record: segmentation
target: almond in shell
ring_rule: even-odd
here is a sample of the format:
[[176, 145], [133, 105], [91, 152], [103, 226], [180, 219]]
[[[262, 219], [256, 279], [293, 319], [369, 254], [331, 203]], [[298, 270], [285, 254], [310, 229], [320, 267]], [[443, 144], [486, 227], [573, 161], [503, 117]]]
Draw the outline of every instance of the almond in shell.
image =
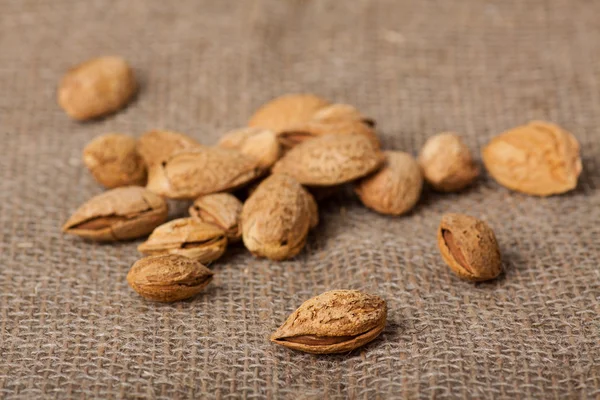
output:
[[159, 196], [140, 187], [131, 186], [112, 189], [94, 197], [79, 207], [63, 226], [63, 232], [79, 236], [90, 240], [103, 241], [111, 241], [132, 239], [147, 235], [159, 225], [167, 220], [168, 210], [165, 200]]
[[136, 140], [128, 135], [116, 133], [100, 135], [90, 142], [83, 150], [83, 161], [94, 177], [99, 183], [108, 188], [135, 185], [144, 185], [146, 180], [146, 166], [136, 150]]
[[155, 167], [149, 170], [147, 188], [156, 193], [169, 198], [178, 199], [194, 199], [203, 195], [220, 192], [233, 190], [246, 184], [261, 174], [262, 170], [259, 166], [259, 161], [255, 159], [242, 154], [234, 150], [217, 147], [202, 147], [174, 154]]
[[273, 173], [285, 174], [293, 177], [303, 185], [316, 186], [332, 186], [355, 180], [369, 174], [381, 166], [385, 159], [383, 153], [366, 136], [353, 134], [355, 135], [327, 135], [303, 142], [286, 153], [273, 167]]
[[382, 214], [401, 215], [412, 209], [419, 200], [423, 184], [423, 180], [420, 169], [415, 159], [408, 153], [396, 151], [385, 151], [386, 161], [383, 167], [373, 174], [364, 178], [357, 183], [355, 191], [364, 205]]
[[384, 329], [387, 316], [387, 304], [381, 297], [352, 290], [334, 290], [322, 294], [306, 301], [295, 311], [286, 320], [271, 336], [271, 341], [291, 349], [316, 354], [344, 353], [349, 352], [374, 340]]
[[573, 135], [555, 124], [541, 121], [533, 121], [528, 124], [512, 129], [494, 138], [482, 151], [483, 160], [486, 168], [492, 177], [502, 185], [510, 189], [537, 196], [547, 196], [567, 192], [575, 188], [582, 169], [579, 143]]
[[317, 206], [312, 197], [295, 179], [288, 176], [275, 174], [265, 179], [255, 190], [244, 204], [242, 211], [242, 217], [243, 240], [246, 247], [256, 256], [269, 258], [275, 260], [283, 260], [293, 257], [301, 251], [305, 244], [309, 229], [318, 223], [318, 217]]
[[167, 254], [142, 258], [133, 265], [127, 276], [128, 283], [136, 292], [148, 300], [164, 302], [172, 302], [186, 299], [194, 296], [201, 292], [213, 279], [213, 272], [199, 262], [183, 256]]
[[175, 153], [190, 149], [203, 147], [200, 143], [187, 135], [178, 132], [162, 130], [153, 130], [143, 134], [137, 141], [137, 150], [147, 166], [150, 168], [156, 165], [159, 165]]
[[60, 83], [58, 91], [58, 103], [70, 117], [76, 120], [86, 120], [112, 113], [124, 107], [132, 98], [136, 92], [137, 86], [133, 71], [126, 61], [119, 57], [107, 56], [93, 59], [76, 66], [67, 72]]
[[215, 225], [192, 218], [180, 218], [168, 222], [156, 228], [149, 237], [147, 241], [139, 245], [138, 249], [141, 253], [150, 255], [169, 254], [175, 254], [185, 256], [196, 260], [202, 263], [212, 262], [222, 256], [227, 246], [227, 237], [224, 231]]

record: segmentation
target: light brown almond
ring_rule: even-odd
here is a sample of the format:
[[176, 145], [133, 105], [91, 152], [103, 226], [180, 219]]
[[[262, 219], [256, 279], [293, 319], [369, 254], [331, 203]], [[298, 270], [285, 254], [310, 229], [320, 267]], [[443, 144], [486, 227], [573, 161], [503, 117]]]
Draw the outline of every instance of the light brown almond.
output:
[[253, 158], [244, 155], [234, 150], [215, 147], [202, 147], [174, 154], [159, 165], [149, 170], [147, 189], [168, 198], [179, 199], [194, 199], [203, 195], [232, 190], [241, 187], [260, 175], [262, 171], [259, 167], [259, 162]]
[[232, 149], [236, 150], [243, 154], [258, 160], [258, 166], [264, 170], [268, 169], [280, 158], [281, 152], [281, 147], [274, 132], [268, 129], [248, 127], [234, 130], [227, 133], [219, 142], [220, 147]]
[[331, 186], [355, 180], [372, 172], [382, 165], [385, 158], [382, 152], [364, 135], [325, 135], [312, 140], [305, 141], [292, 149], [274, 165], [273, 172], [292, 176], [302, 184], [313, 186]]
[[229, 241], [234, 242], [241, 239], [242, 233], [240, 218], [243, 204], [234, 196], [228, 193], [217, 193], [198, 197], [189, 209], [190, 215], [194, 218], [217, 226], [225, 232]]
[[147, 235], [156, 227], [166, 221], [168, 213], [167, 203], [162, 198], [140, 187], [130, 186], [112, 189], [90, 199], [76, 210], [63, 227], [64, 232], [92, 240], [101, 241], [111, 241], [132, 239]]
[[460, 278], [471, 281], [483, 281], [496, 278], [502, 271], [502, 265], [499, 247], [493, 231], [485, 222], [470, 216], [462, 214], [444, 214], [437, 233], [438, 244], [442, 257], [446, 263]]
[[94, 177], [99, 183], [108, 188], [135, 185], [144, 185], [146, 180], [146, 166], [136, 150], [136, 140], [128, 135], [116, 133], [109, 133], [97, 137], [88, 144], [83, 151], [83, 161]]
[[428, 139], [421, 150], [418, 161], [423, 173], [425, 179], [434, 189], [443, 192], [452, 192], [459, 191], [470, 185], [479, 175], [479, 169], [475, 163], [469, 149], [460, 136], [453, 133], [441, 133]]
[[127, 276], [128, 283], [135, 291], [146, 299], [163, 302], [172, 302], [186, 299], [194, 296], [201, 292], [213, 279], [213, 272], [197, 261], [178, 255], [157, 255], [143, 258], [134, 263]]
[[482, 153], [484, 163], [491, 176], [502, 185], [510, 189], [533, 195], [546, 196], [563, 193], [574, 189], [577, 185], [578, 178], [582, 170], [582, 165], [579, 151], [580, 147], [578, 142], [573, 135], [554, 124], [540, 121], [533, 121], [526, 125], [512, 129], [494, 138], [484, 149]]
[[275, 343], [295, 350], [317, 354], [343, 353], [351, 351], [372, 341], [382, 332], [386, 324], [387, 312], [386, 302], [381, 297], [352, 290], [337, 290], [326, 292], [308, 300], [289, 316], [285, 323], [272, 334], [271, 341]]
[[89, 60], [69, 70], [63, 78], [58, 89], [58, 101], [60, 105], [69, 116], [76, 120], [85, 120], [102, 116], [116, 111], [124, 107], [131, 99], [137, 90], [137, 86], [133, 71], [123, 58], [111, 56], [106, 56]]
[[265, 257], [275, 260], [281, 260], [291, 258], [300, 252], [305, 245], [308, 232], [311, 226], [315, 226], [318, 222], [317, 206], [312, 197], [296, 180], [288, 176], [275, 174], [265, 179], [255, 190], [244, 204], [242, 211], [242, 217], [243, 240], [246, 247], [256, 256]]
[[324, 123], [332, 123], [351, 120], [358, 120], [373, 128], [376, 125], [374, 120], [363, 115], [358, 109], [351, 105], [339, 103], [335, 103], [321, 109], [313, 115], [312, 121]]
[[215, 225], [192, 218], [180, 218], [168, 222], [156, 228], [145, 243], [139, 244], [138, 249], [141, 253], [150, 255], [169, 254], [173, 254], [185, 256], [196, 260], [202, 263], [208, 263], [217, 259], [223, 255], [227, 246], [227, 237], [224, 231]]
[[386, 161], [383, 167], [373, 174], [364, 178], [357, 183], [355, 191], [364, 205], [382, 214], [401, 215], [412, 209], [419, 200], [423, 184], [423, 180], [420, 169], [415, 159], [408, 153], [396, 151], [385, 151]]

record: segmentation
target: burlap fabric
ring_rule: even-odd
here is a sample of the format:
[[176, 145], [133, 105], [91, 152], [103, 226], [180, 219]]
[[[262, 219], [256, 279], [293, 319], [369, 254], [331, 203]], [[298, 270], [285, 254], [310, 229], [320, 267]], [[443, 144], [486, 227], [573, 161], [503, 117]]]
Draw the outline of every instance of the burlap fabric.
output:
[[[88, 1], [0, 0], [0, 398], [160, 398], [378, 399], [393, 398], [600, 398], [600, 171], [600, 2], [580, 0], [533, 1], [279, 1]], [[243, 125], [255, 107], [278, 94], [301, 91], [315, 92], [327, 98], [353, 104], [378, 121], [385, 147], [416, 153], [428, 136], [447, 129], [462, 133], [472, 148], [478, 149], [494, 135], [531, 119], [553, 120], [574, 133], [582, 144], [584, 171], [574, 193], [543, 199], [509, 192], [484, 175], [474, 188], [455, 196], [426, 192], [417, 208], [407, 216], [392, 219], [367, 210], [351, 195], [339, 195], [321, 205], [322, 222], [299, 257], [287, 262], [259, 261], [237, 246], [213, 266], [217, 278], [207, 291], [193, 300], [167, 305], [145, 302], [126, 285], [125, 274], [138, 256], [135, 242], [112, 245], [93, 244], [60, 234], [59, 227], [77, 206], [102, 190], [81, 164], [80, 151], [91, 138], [106, 131], [139, 134], [154, 127], [183, 131], [208, 145], [214, 143], [224, 131]], [[268, 335], [304, 300], [325, 290], [350, 287], [382, 295], [389, 304], [389, 323], [379, 339], [352, 354], [313, 357], [269, 344]], [[121, 54], [133, 64], [143, 86], [135, 103], [117, 115], [91, 123], [72, 123], [55, 102], [55, 87], [65, 69], [82, 60], [104, 54]], [[494, 228], [502, 249], [506, 274], [491, 283], [471, 284], [458, 280], [441, 261], [434, 236], [443, 212], [465, 212], [484, 219]], [[173, 214], [183, 214], [186, 206], [178, 206]]]

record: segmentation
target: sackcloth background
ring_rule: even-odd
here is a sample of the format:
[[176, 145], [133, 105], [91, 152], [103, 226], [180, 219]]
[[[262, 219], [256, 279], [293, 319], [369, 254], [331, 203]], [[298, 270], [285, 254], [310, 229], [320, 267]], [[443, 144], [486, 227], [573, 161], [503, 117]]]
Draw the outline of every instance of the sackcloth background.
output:
[[[0, 0], [0, 399], [156, 398], [379, 399], [397, 398], [600, 399], [600, 2], [591, 0], [463, 1], [354, 0], [150, 1]], [[299, 257], [282, 263], [255, 259], [241, 247], [234, 247], [212, 267], [217, 276], [206, 292], [194, 299], [170, 305], [146, 302], [127, 286], [125, 276], [138, 255], [135, 242], [100, 245], [61, 235], [59, 227], [78, 206], [101, 190], [81, 163], [81, 149], [95, 136], [109, 131], [139, 135], [154, 127], [182, 131], [209, 145], [226, 131], [243, 125], [259, 104], [287, 92], [313, 92], [335, 101], [351, 103], [378, 121], [384, 147], [416, 153], [428, 136], [448, 129], [461, 133], [476, 152], [494, 135], [535, 118], [554, 121], [574, 133], [581, 143], [584, 168], [577, 190], [565, 195], [539, 199], [507, 191], [484, 174], [474, 187], [461, 194], [442, 195], [426, 191], [414, 212], [395, 219], [366, 210], [353, 196], [339, 195], [320, 205], [322, 222]], [[368, 346], [345, 355], [316, 356], [294, 352], [267, 342], [268, 335], [303, 301], [328, 289], [351, 288], [379, 294], [389, 302], [389, 322], [383, 334]], [[135, 102], [114, 116], [88, 123], [71, 122], [55, 101], [56, 84], [69, 67], [93, 56], [119, 54], [131, 62], [140, 78], [141, 91]], [[465, 212], [486, 220], [497, 233], [507, 272], [494, 282], [475, 284], [459, 281], [442, 262], [435, 241], [436, 227], [444, 212]], [[184, 215], [186, 204], [173, 207], [173, 215]]]

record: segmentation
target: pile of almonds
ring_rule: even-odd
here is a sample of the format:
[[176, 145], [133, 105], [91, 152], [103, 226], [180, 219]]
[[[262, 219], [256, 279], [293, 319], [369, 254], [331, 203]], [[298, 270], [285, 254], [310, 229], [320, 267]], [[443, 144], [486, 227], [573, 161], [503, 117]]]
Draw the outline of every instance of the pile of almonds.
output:
[[[349, 104], [332, 103], [312, 94], [283, 95], [263, 105], [249, 120], [248, 126], [225, 133], [216, 145], [207, 146], [180, 132], [153, 130], [137, 138], [113, 132], [93, 139], [83, 150], [83, 160], [95, 179], [109, 190], [83, 203], [62, 227], [64, 232], [100, 242], [126, 240], [149, 236], [137, 249], [146, 256], [133, 265], [127, 277], [128, 284], [146, 299], [168, 302], [182, 300], [200, 293], [211, 281], [214, 273], [205, 266], [217, 260], [239, 240], [255, 256], [278, 260], [290, 259], [302, 251], [310, 231], [319, 224], [318, 201], [349, 183], [364, 206], [379, 213], [394, 216], [404, 215], [418, 203], [425, 180], [437, 192], [458, 192], [473, 184], [481, 172], [470, 151], [459, 135], [447, 132], [429, 138], [416, 159], [406, 151], [382, 150], [374, 121]], [[496, 136], [482, 151], [485, 167], [496, 181], [510, 189], [542, 197], [574, 190], [582, 167], [576, 138], [552, 123], [532, 122]], [[373, 340], [385, 328], [387, 305], [380, 297], [350, 290], [337, 290], [321, 294], [303, 303], [271, 337], [272, 342], [297, 350], [320, 354], [350, 351]], [[116, 56], [93, 59], [67, 72], [58, 91], [58, 102], [73, 119], [82, 120], [104, 116], [125, 106], [135, 94], [137, 86], [133, 72], [126, 62]], [[495, 279], [502, 271], [501, 256], [495, 234], [485, 222], [464, 214], [445, 214], [436, 235], [442, 259], [461, 278], [471, 281]], [[168, 221], [167, 199], [190, 201], [189, 216]]]

